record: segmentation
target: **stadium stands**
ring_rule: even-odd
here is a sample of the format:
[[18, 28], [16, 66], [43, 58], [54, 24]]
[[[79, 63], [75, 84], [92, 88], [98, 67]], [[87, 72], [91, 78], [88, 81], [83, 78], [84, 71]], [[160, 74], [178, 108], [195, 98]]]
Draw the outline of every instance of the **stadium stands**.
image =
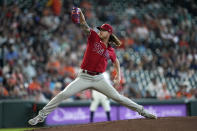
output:
[[[133, 88], [131, 78], [135, 78], [137, 82], [136, 88], [140, 91], [140, 97], [148, 97], [162, 99], [177, 98], [177, 93], [185, 81], [186, 91], [192, 95], [187, 99], [192, 99], [197, 97], [197, 11], [197, 2], [193, 0], [175, 2], [170, 0], [116, 0], [112, 1], [108, 0], [101, 0], [97, 1], [89, 0], [81, 0], [80, 5], [86, 16], [88, 24], [94, 29], [98, 26], [104, 23], [109, 23], [113, 25], [115, 32], [119, 37], [123, 44], [120, 48], [116, 49], [117, 57], [119, 58], [123, 75], [126, 80], [124, 84], [125, 88], [123, 92], [128, 96], [130, 96], [128, 88]], [[0, 74], [0, 97], [5, 98], [34, 99], [40, 101], [44, 101], [52, 98], [55, 87], [60, 81], [63, 88], [76, 77], [86, 44], [86, 39], [78, 26], [73, 24], [70, 17], [70, 12], [73, 5], [72, 0], [63, 0], [61, 11], [61, 15], [55, 15], [47, 0], [29, 0], [24, 2], [20, 0], [2, 0], [0, 3], [0, 57], [1, 61]], [[29, 88], [30, 84], [35, 76], [42, 88], [32, 92]], [[166, 88], [169, 93], [170, 97], [158, 97], [157, 92], [165, 92]], [[85, 94], [89, 93], [82, 93], [82, 95], [78, 94], [70, 99], [88, 99]], [[5, 89], [9, 94], [5, 95]], [[155, 83], [153, 79], [157, 79]]]

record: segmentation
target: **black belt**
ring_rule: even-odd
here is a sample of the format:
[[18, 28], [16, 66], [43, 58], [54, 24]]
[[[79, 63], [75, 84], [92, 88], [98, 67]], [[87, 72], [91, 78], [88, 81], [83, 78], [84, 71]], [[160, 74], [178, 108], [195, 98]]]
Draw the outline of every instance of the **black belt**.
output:
[[82, 70], [82, 72], [87, 74], [92, 75], [92, 76], [102, 74], [99, 72], [94, 72], [86, 70]]

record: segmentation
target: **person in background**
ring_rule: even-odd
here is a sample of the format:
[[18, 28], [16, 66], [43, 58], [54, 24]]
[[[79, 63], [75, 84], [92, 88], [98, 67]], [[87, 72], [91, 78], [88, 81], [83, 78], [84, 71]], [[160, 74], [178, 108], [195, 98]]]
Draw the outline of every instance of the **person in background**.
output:
[[4, 98], [8, 97], [9, 93], [8, 95], [8, 92], [4, 86], [3, 85], [1, 80], [0, 83], [0, 99], [4, 99]]
[[[106, 98], [108, 97], [104, 95], [97, 91], [93, 90], [92, 91], [92, 100], [90, 106], [90, 120], [91, 124], [93, 122], [94, 114], [97, 109], [98, 105], [101, 103], [104, 110], [105, 110], [108, 122], [109, 121], [111, 121], [110, 112], [111, 108], [110, 106], [110, 102], [108, 98]], [[106, 77], [106, 79], [110, 84], [110, 79], [109, 74], [105, 72], [104, 74], [103, 72], [105, 79]]]
[[135, 79], [137, 78], [131, 77], [131, 83], [130, 81], [127, 85], [126, 83], [126, 87], [124, 89], [124, 93], [127, 97], [132, 98], [141, 98], [142, 96], [141, 92], [143, 91], [140, 91], [137, 80]]
[[54, 97], [59, 93], [61, 92], [62, 88], [62, 83], [60, 82], [56, 82], [55, 85], [54, 89], [52, 93], [53, 93], [53, 97]]
[[41, 90], [41, 86], [36, 77], [33, 77], [33, 81], [30, 83], [28, 88], [30, 91]]
[[162, 88], [159, 89], [157, 93], [157, 98], [161, 100], [170, 99], [171, 97], [171, 95], [168, 89], [167, 88], [166, 84], [164, 84], [163, 83]]
[[176, 98], [179, 99], [184, 98], [189, 99], [193, 96], [192, 95], [191, 93], [187, 91], [188, 86], [188, 82], [186, 81], [182, 82], [179, 84], [179, 89], [176, 93]]
[[158, 82], [156, 78], [151, 79], [151, 82], [148, 84], [147, 91], [151, 96], [151, 97], [156, 98], [157, 94], [158, 91], [162, 88], [162, 84], [159, 82]]

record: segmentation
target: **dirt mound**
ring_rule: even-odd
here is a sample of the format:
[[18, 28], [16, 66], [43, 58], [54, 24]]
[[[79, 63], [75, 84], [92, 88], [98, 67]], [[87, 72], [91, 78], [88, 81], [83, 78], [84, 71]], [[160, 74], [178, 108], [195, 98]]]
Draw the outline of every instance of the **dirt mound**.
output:
[[124, 120], [108, 122], [95, 123], [91, 124], [77, 125], [61, 126], [55, 127], [49, 127], [37, 129], [34, 129], [34, 131], [197, 131], [197, 117], [167, 117], [163, 118], [158, 118], [157, 120], [147, 119], [138, 119]]

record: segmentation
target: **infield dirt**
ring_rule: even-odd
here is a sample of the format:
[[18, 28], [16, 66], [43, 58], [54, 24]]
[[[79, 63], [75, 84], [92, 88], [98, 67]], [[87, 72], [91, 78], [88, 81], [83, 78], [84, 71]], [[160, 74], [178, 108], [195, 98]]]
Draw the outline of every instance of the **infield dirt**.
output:
[[197, 117], [164, 117], [162, 118], [158, 118], [157, 120], [147, 119], [138, 119], [124, 120], [108, 122], [104, 122], [88, 124], [78, 125], [72, 125], [53, 127], [47, 127], [38, 129], [34, 129], [30, 131], [197, 131]]

